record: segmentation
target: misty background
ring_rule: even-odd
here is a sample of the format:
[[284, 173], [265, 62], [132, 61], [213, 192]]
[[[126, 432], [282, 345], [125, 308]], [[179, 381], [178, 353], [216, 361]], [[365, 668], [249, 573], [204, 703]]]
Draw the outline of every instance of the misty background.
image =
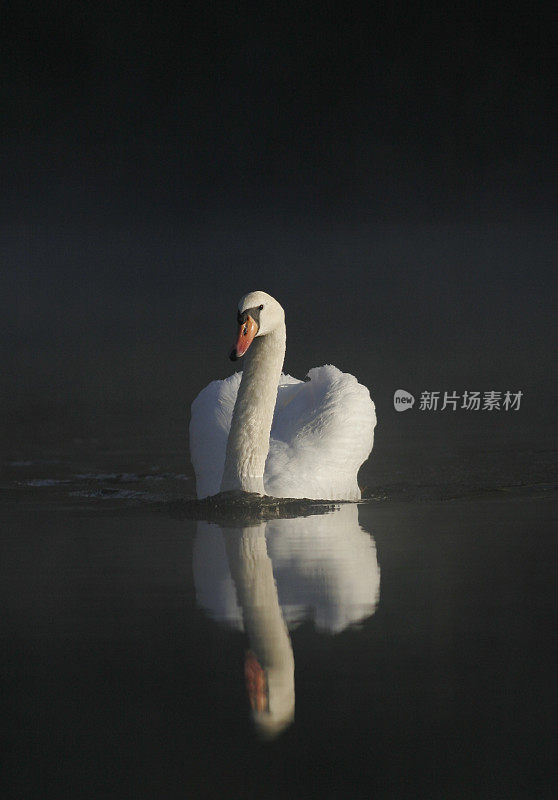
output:
[[[227, 377], [235, 367], [226, 358], [235, 333], [236, 303], [245, 292], [260, 288], [274, 295], [287, 311], [286, 371], [301, 379], [311, 367], [331, 362], [369, 386], [378, 411], [377, 447], [381, 454], [396, 438], [414, 437], [422, 450], [436, 432], [452, 439], [467, 430], [489, 449], [492, 436], [512, 443], [519, 435], [543, 443], [555, 428], [556, 260], [557, 244], [555, 101], [556, 17], [542, 15], [471, 18], [448, 6], [443, 17], [395, 11], [366, 16], [334, 4], [272, 4], [264, 9], [241, 4], [106, 6], [73, 2], [10, 8], [2, 57], [3, 200], [1, 294], [3, 435], [7, 457], [16, 458], [59, 441], [114, 436], [117, 429], [185, 452], [190, 402], [211, 379]], [[520, 412], [394, 412], [392, 398], [398, 387], [411, 391], [520, 390], [524, 393]]]

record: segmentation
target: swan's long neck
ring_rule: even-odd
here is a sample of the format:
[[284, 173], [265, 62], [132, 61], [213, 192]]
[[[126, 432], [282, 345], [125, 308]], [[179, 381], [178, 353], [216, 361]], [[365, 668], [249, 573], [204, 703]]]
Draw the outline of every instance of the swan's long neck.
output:
[[264, 494], [263, 476], [269, 447], [269, 438], [277, 396], [278, 385], [284, 360], [286, 343], [286, 332], [284, 323], [268, 334], [255, 338], [244, 358], [245, 364], [234, 409], [227, 445], [221, 490], [240, 490]]

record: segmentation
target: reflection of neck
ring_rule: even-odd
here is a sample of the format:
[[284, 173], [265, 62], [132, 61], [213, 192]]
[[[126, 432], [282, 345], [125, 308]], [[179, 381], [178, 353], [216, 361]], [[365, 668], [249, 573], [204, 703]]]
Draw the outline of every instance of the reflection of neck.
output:
[[269, 439], [274, 410], [277, 397], [277, 390], [284, 359], [286, 338], [285, 324], [283, 324], [270, 333], [260, 337], [256, 337], [245, 356], [245, 364], [235, 404], [227, 445], [225, 463], [221, 487], [221, 491], [236, 489], [264, 494], [263, 478], [266, 460], [269, 448]]
[[269, 707], [267, 711], [255, 714], [255, 721], [262, 732], [272, 735], [280, 732], [294, 718], [294, 658], [289, 635], [281, 611], [270, 558], [267, 553], [265, 534], [265, 524], [233, 531], [226, 537], [226, 546], [231, 574], [235, 584], [239, 606], [242, 610], [244, 626], [250, 645], [266, 675]]

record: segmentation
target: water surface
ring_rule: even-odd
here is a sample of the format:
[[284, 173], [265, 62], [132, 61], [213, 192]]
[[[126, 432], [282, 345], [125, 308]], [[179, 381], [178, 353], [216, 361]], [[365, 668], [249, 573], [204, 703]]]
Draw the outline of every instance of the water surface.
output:
[[[187, 465], [172, 454], [89, 448], [79, 443], [66, 451], [53, 449], [34, 459], [24, 452], [4, 465], [3, 486], [7, 489], [2, 538], [2, 667], [7, 797], [102, 797], [549, 798], [555, 796], [552, 749], [554, 672], [549, 645], [554, 634], [556, 493], [545, 469], [533, 470], [535, 481], [478, 483], [484, 467], [456, 462], [438, 471], [447, 481], [382, 481], [376, 473], [371, 500], [300, 518], [228, 524], [190, 520], [176, 510], [193, 489]], [[474, 475], [469, 484], [458, 476]]]

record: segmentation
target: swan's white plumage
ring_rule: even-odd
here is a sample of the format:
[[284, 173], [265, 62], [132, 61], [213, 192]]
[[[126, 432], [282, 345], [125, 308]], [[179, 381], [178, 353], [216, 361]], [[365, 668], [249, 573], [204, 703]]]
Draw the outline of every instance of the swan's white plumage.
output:
[[[374, 405], [367, 388], [358, 383], [355, 377], [329, 365], [309, 370], [308, 381], [300, 381], [288, 375], [281, 375], [273, 419], [264, 476], [264, 487], [267, 494], [278, 497], [357, 500], [361, 497], [357, 481], [357, 471], [371, 452], [376, 421]], [[190, 430], [191, 459], [195, 470], [198, 499], [220, 492], [227, 443], [234, 407], [242, 374], [236, 373], [223, 381], [214, 381], [201, 391], [193, 403]]]
[[219, 493], [222, 477], [227, 443], [236, 397], [241, 379], [241, 373], [235, 373], [227, 379], [213, 381], [200, 392], [192, 404], [190, 427], [190, 454], [196, 477], [197, 495], [199, 499]]

